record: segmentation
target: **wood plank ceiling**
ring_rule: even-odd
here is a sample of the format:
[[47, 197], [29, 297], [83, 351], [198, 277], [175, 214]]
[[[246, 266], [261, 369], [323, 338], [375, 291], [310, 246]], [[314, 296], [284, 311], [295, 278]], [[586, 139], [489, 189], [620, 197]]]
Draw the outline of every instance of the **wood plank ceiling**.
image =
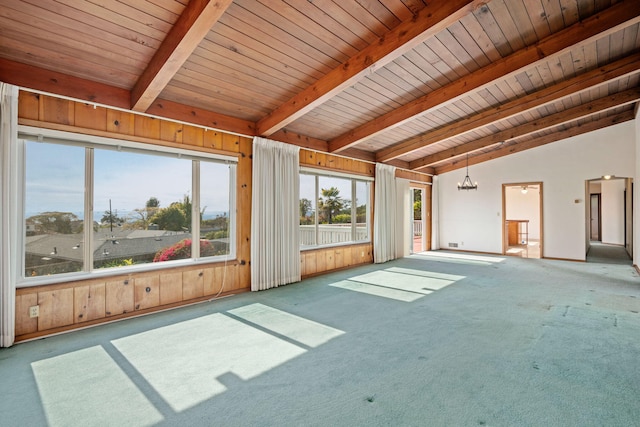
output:
[[418, 171], [437, 174], [463, 167], [468, 154], [470, 165], [632, 119], [640, 94], [640, 0], [449, 0], [445, 1], [393, 0], [0, 0], [0, 80], [27, 88], [161, 116], [246, 135], [259, 135], [337, 154], [383, 162]]

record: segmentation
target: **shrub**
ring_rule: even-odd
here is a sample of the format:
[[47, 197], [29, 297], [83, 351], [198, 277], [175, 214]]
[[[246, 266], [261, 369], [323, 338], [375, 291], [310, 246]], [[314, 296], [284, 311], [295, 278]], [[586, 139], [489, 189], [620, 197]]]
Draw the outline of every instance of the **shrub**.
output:
[[205, 234], [204, 238], [208, 240], [218, 239], [227, 238], [228, 236], [228, 231], [226, 230], [220, 230], [218, 231], [212, 231], [206, 234]]
[[351, 215], [349, 214], [338, 214], [333, 217], [333, 223], [351, 223]]
[[[191, 258], [191, 248], [192, 240], [188, 238], [180, 241], [169, 247], [162, 249], [156, 253], [153, 262], [159, 262], [173, 260]], [[203, 257], [216, 255], [214, 249], [210, 242], [206, 240], [200, 240], [200, 256]]]

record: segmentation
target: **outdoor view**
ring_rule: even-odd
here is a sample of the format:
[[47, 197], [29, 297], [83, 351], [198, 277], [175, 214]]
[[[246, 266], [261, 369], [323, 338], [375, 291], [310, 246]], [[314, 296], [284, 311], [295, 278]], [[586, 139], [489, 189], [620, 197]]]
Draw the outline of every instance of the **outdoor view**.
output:
[[352, 179], [309, 174], [300, 174], [300, 242], [302, 247], [354, 241], [368, 240], [367, 209], [369, 186], [367, 182]]
[[[92, 227], [90, 242], [93, 261], [92, 269], [97, 269], [191, 258], [194, 222], [192, 216], [194, 197], [192, 189], [192, 174], [194, 160], [165, 155], [93, 148], [93, 216], [89, 222], [85, 216], [85, 147], [46, 143], [26, 142], [25, 221], [25, 276], [40, 276], [87, 270], [85, 255], [85, 227]], [[229, 193], [231, 166], [219, 162], [198, 160], [200, 173], [199, 213], [197, 222], [200, 257], [230, 254], [229, 238], [230, 212]]]

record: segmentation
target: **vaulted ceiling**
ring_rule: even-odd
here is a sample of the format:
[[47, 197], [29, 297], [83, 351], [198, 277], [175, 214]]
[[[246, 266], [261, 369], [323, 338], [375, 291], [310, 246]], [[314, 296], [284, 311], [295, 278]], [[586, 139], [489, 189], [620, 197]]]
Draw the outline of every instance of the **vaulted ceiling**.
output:
[[256, 135], [342, 155], [388, 163], [418, 171], [440, 174], [463, 166], [492, 159], [632, 119], [640, 94], [640, 0], [449, 0], [443, 1], [391, 0], [0, 0], [0, 80], [27, 88], [174, 119], [250, 136]]

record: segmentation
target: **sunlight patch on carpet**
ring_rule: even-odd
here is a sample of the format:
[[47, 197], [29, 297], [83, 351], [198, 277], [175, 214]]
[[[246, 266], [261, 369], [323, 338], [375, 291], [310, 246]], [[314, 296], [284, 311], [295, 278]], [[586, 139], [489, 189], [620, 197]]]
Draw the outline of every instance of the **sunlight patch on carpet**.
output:
[[376, 271], [361, 275], [352, 277], [348, 280], [375, 285], [382, 286], [395, 289], [423, 294], [429, 294], [431, 291], [440, 289], [454, 282], [454, 280], [444, 279], [433, 277], [426, 277], [421, 275], [409, 274], [385, 270]]
[[396, 300], [406, 302], [411, 302], [423, 297], [426, 294], [431, 293], [431, 291], [423, 291], [423, 293], [409, 292], [392, 288], [376, 285], [347, 280], [329, 284], [329, 286], [335, 287], [357, 292]]
[[393, 267], [383, 270], [389, 272], [428, 278], [436, 279], [430, 282], [434, 290], [440, 289], [452, 283], [460, 280], [466, 278], [466, 276], [455, 275], [451, 274], [435, 272], [426, 270], [422, 270], [399, 267]]
[[240, 318], [310, 347], [316, 347], [323, 344], [336, 337], [345, 333], [342, 331], [274, 308], [258, 303], [249, 305], [230, 310], [228, 312]]
[[160, 422], [164, 419], [160, 413], [101, 346], [92, 347], [37, 361], [31, 364], [49, 426], [90, 425], [111, 426], [150, 426]]
[[175, 411], [181, 412], [224, 392], [226, 388], [217, 378], [230, 373], [243, 380], [249, 380], [306, 352], [306, 350], [274, 336], [219, 313], [216, 313], [119, 339], [111, 342], [116, 347]]

